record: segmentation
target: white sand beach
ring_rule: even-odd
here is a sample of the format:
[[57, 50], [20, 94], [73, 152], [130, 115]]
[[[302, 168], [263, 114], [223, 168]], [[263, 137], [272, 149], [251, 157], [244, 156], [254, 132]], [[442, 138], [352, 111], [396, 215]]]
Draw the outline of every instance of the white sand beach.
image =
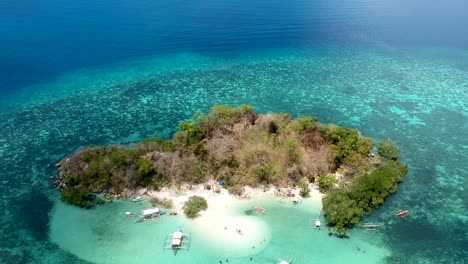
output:
[[[179, 214], [183, 214], [183, 206], [190, 196], [198, 195], [205, 198], [208, 203], [208, 209], [205, 211], [200, 213], [200, 216], [196, 219], [205, 219], [214, 214], [220, 216], [228, 214], [230, 208], [234, 207], [240, 203], [251, 200], [262, 199], [281, 199], [288, 200], [292, 203], [294, 197], [299, 197], [299, 188], [282, 188], [278, 190], [273, 187], [255, 188], [245, 186], [242, 196], [238, 197], [232, 195], [224, 188], [220, 188], [218, 193], [214, 191], [214, 188], [207, 190], [204, 185], [193, 185], [190, 187], [186, 185], [177, 190], [173, 188], [164, 188], [159, 191], [149, 191], [145, 189], [142, 189], [138, 192], [149, 197], [156, 197], [160, 199], [169, 199], [173, 201], [174, 205], [173, 210]], [[322, 193], [313, 185], [310, 185], [310, 196], [312, 199], [320, 201], [322, 197]], [[293, 195], [293, 197], [288, 197], [286, 196], [287, 192]]]
[[[184, 215], [183, 210], [183, 206], [190, 196], [196, 195], [206, 198], [208, 205], [208, 209], [200, 213], [199, 217], [193, 220], [194, 233], [203, 238], [216, 252], [231, 256], [245, 256], [254, 254], [266, 247], [271, 239], [271, 231], [267, 223], [260, 217], [239, 214], [239, 212], [251, 209], [252, 205], [257, 201], [264, 200], [281, 200], [288, 203], [293, 203], [293, 197], [287, 197], [286, 194], [290, 193], [299, 198], [299, 189], [284, 188], [280, 190], [273, 188], [260, 188], [244, 187], [244, 191], [241, 197], [231, 196], [225, 188], [220, 188], [219, 193], [214, 192], [214, 187], [210, 190], [205, 189], [203, 184], [189, 187], [185, 186], [179, 190], [165, 188], [159, 191], [148, 191], [142, 190], [141, 193], [145, 193], [149, 197], [156, 197], [160, 199], [171, 199], [174, 204], [174, 210], [180, 215]], [[311, 188], [311, 199], [316, 203], [321, 201], [322, 194], [315, 188]]]

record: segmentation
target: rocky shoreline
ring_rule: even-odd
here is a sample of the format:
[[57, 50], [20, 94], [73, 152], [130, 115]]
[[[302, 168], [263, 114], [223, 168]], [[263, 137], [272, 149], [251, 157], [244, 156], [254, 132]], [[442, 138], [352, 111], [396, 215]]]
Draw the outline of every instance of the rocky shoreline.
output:
[[67, 187], [65, 183], [66, 175], [63, 171], [60, 170], [61, 165], [62, 164], [58, 163], [54, 166], [56, 166], [58, 170], [58, 173], [55, 175], [50, 176], [50, 178], [52, 182], [54, 187], [61, 191], [62, 190]]

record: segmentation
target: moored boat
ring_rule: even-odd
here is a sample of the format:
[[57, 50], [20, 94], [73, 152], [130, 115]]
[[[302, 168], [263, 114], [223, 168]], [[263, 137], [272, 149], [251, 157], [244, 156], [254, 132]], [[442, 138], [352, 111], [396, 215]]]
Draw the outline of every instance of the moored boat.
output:
[[132, 202], [140, 202], [145, 200], [145, 198], [141, 196], [139, 196], [135, 197], [133, 200], [132, 198]]
[[261, 207], [257, 206], [253, 206], [252, 209], [253, 211], [263, 215], [266, 215], [267, 213], [265, 209]]
[[148, 209], [145, 209], [140, 212], [142, 213], [138, 215], [134, 215], [133, 218], [135, 218], [135, 223], [142, 223], [149, 224], [159, 222], [161, 214], [162, 215], [167, 213], [163, 211], [162, 210], [161, 212], [159, 208], [152, 208]]
[[408, 211], [404, 210], [398, 210], [395, 215], [401, 217], [407, 217], [408, 215]]
[[179, 231], [173, 233], [172, 238], [171, 246], [173, 251], [174, 255], [176, 255], [177, 251], [181, 246], [182, 245], [182, 241], [184, 237], [182, 232], [180, 228]]
[[179, 227], [178, 231], [175, 232], [167, 235], [164, 249], [171, 249], [173, 252], [175, 256], [179, 250], [189, 250], [191, 239], [191, 235], [186, 233], [183, 233], [181, 228]]

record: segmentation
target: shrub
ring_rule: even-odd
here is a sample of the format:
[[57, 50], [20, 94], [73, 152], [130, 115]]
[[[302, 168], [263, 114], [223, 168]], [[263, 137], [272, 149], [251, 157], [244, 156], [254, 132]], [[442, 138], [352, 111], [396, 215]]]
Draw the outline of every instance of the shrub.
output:
[[351, 154], [358, 149], [360, 141], [359, 134], [357, 130], [345, 127], [338, 127], [333, 125], [326, 127], [322, 127], [322, 133], [327, 143], [331, 144], [335, 154], [335, 163], [336, 167], [339, 167], [347, 156]]
[[146, 159], [139, 159], [136, 164], [137, 166], [137, 176], [138, 174], [137, 183], [140, 185], [145, 186], [149, 185], [151, 181], [151, 177], [154, 176], [155, 172], [152, 162]]
[[190, 183], [197, 184], [202, 183], [205, 179], [205, 173], [201, 162], [193, 156], [189, 156], [191, 157], [184, 157], [180, 162], [178, 165], [178, 170], [179, 170], [183, 180]]
[[153, 197], [149, 200], [152, 205], [155, 206], [157, 205], [167, 209], [171, 209], [174, 208], [173, 200], [171, 199], [163, 198], [165, 199], [160, 199], [157, 197]]
[[299, 194], [300, 196], [305, 197], [309, 196], [310, 192], [311, 191], [309, 186], [309, 182], [307, 178], [304, 178], [300, 180], [298, 184], [299, 186], [300, 191]]
[[327, 190], [333, 186], [336, 182], [336, 178], [335, 175], [328, 173], [323, 175], [322, 175], [319, 177], [318, 184], [321, 189]]
[[246, 105], [240, 105], [239, 107], [235, 107], [220, 105], [214, 105], [210, 110], [209, 114], [206, 116], [197, 116], [196, 121], [197, 126], [205, 135], [209, 135], [213, 131], [218, 129], [222, 129], [239, 121], [244, 119], [253, 124], [256, 118], [256, 115], [253, 111], [253, 107]]
[[236, 185], [228, 187], [228, 192], [232, 195], [237, 196], [241, 196], [244, 191], [244, 188], [242, 186], [238, 185]]
[[281, 172], [279, 166], [272, 163], [266, 163], [254, 169], [255, 175], [256, 175], [259, 182], [269, 184], [275, 182], [280, 175]]
[[299, 145], [299, 144], [296, 139], [289, 138], [287, 139], [286, 139], [284, 143], [284, 147], [287, 153], [288, 153], [288, 157], [291, 163], [294, 163], [298, 161], [300, 156]]
[[184, 203], [183, 209], [188, 218], [194, 218], [197, 216], [199, 212], [207, 209], [208, 205], [206, 199], [202, 197], [198, 196], [191, 196], [185, 204]]
[[200, 160], [204, 160], [208, 155], [208, 152], [204, 145], [200, 142], [198, 142], [194, 144], [191, 146], [193, 154]]
[[237, 168], [239, 167], [239, 163], [234, 155], [230, 154], [232, 155], [229, 156], [224, 160], [220, 163], [224, 166], [226, 166], [230, 168]]
[[118, 147], [114, 147], [110, 149], [109, 157], [110, 156], [111, 163], [117, 168], [123, 168], [129, 165], [132, 161], [132, 155], [133, 155], [135, 151], [124, 148]]
[[153, 151], [168, 152], [173, 150], [173, 146], [171, 140], [164, 140], [160, 138], [156, 137], [152, 137], [154, 138], [149, 138], [142, 141], [137, 144], [138, 149], [148, 152]]
[[294, 128], [298, 133], [302, 133], [304, 132], [310, 127], [316, 124], [317, 123], [317, 119], [313, 117], [302, 116], [298, 116], [293, 122], [292, 125]]
[[185, 143], [188, 145], [194, 144], [199, 142], [205, 137], [204, 133], [197, 125], [192, 122], [184, 121], [183, 121], [179, 123], [179, 131], [185, 131], [186, 133]]
[[363, 155], [357, 152], [353, 152], [345, 158], [343, 162], [343, 165], [347, 166], [349, 170], [348, 172], [353, 175], [360, 175], [370, 170], [371, 166], [371, 164], [367, 155]]
[[316, 150], [326, 144], [325, 140], [322, 133], [320, 126], [316, 125], [310, 125], [303, 133], [302, 140], [305, 145], [312, 148]]
[[185, 147], [186, 147], [187, 138], [188, 136], [188, 132], [186, 131], [177, 131], [177, 132], [173, 134], [172, 140], [172, 144], [174, 148], [175, 149], [180, 150]]
[[153, 185], [153, 190], [158, 191], [161, 189], [162, 185], [162, 183], [158, 181], [155, 181]]
[[79, 185], [79, 180], [75, 177], [69, 176], [67, 177], [66, 177], [64, 181], [67, 187], [68, 186], [73, 187]]
[[99, 204], [104, 204], [106, 202], [103, 198], [99, 197], [96, 199], [96, 203]]
[[363, 137], [359, 139], [358, 145], [356, 151], [360, 154], [366, 156], [370, 153], [371, 148], [373, 147], [373, 143], [371, 139]]
[[279, 127], [274, 121], [270, 121], [272, 122], [269, 122], [268, 127], [268, 133], [273, 134], [277, 134]]
[[390, 140], [380, 141], [377, 147], [378, 149], [378, 154], [382, 157], [389, 160], [398, 161], [399, 159], [399, 154], [395, 144]]

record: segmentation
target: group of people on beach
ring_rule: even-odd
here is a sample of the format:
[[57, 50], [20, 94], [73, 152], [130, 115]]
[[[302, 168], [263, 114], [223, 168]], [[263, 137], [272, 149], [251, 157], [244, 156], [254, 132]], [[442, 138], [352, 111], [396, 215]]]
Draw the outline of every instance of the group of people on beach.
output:
[[[243, 234], [241, 229], [236, 229], [236, 233], [240, 235], [244, 235]], [[224, 229], [227, 230], [227, 228], [225, 225]]]

